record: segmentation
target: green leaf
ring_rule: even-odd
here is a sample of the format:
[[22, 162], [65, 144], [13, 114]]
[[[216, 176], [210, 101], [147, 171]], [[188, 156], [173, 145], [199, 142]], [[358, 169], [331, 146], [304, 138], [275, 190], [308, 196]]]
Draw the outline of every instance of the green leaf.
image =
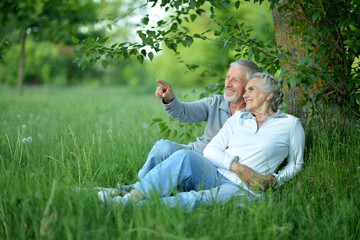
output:
[[179, 37], [175, 39], [177, 44], [182, 42], [182, 38]]
[[190, 4], [189, 2], [190, 8], [194, 9], [196, 6], [196, 1], [194, 0], [190, 0]]
[[177, 137], [178, 135], [178, 134], [177, 130], [173, 130], [171, 136], [173, 138]]
[[169, 136], [171, 131], [172, 130], [168, 129], [164, 132], [164, 137], [165, 139], [169, 138]]
[[214, 8], [211, 6], [210, 8], [211, 14], [210, 18], [215, 18], [216, 17], [214, 13]]
[[122, 55], [125, 60], [129, 58], [129, 56], [128, 52], [124, 51], [126, 52], [123, 52], [123, 55]]
[[235, 4], [235, 8], [238, 9], [240, 5], [240, 1], [236, 1]]
[[229, 39], [227, 39], [224, 44], [223, 48], [226, 49], [227, 49], [228, 45]]
[[283, 72], [282, 70], [279, 76], [279, 78], [283, 78], [282, 77], [287, 75], [289, 72], [288, 68], [287, 70], [286, 68]]
[[148, 36], [153, 38], [154, 37], [156, 36], [156, 32], [155, 31], [147, 30], [146, 32]]
[[149, 52], [148, 55], [149, 59], [152, 61], [154, 56], [155, 55], [151, 52]]
[[187, 46], [190, 47], [193, 43], [194, 42], [193, 38], [189, 37], [187, 37], [185, 41]]
[[190, 29], [184, 26], [180, 26], [187, 32], [190, 32]]
[[81, 63], [81, 67], [83, 71], [87, 66], [89, 63], [87, 60], [85, 60]]
[[178, 9], [179, 9], [180, 5], [181, 5], [179, 1], [175, 1], [174, 4], [175, 8]]
[[109, 61], [108, 60], [104, 60], [101, 62], [101, 66], [102, 65], [104, 69], [106, 69], [109, 63]]
[[71, 36], [71, 39], [73, 43], [77, 44], [79, 41], [75, 36]]
[[320, 12], [318, 11], [316, 11], [312, 16], [312, 20], [315, 24], [315, 22], [318, 18], [320, 16]]
[[289, 80], [291, 88], [295, 86], [296, 86], [297, 82], [298, 84], [298, 79], [296, 77], [292, 76]]
[[172, 24], [170, 29], [174, 31], [176, 31], [178, 28], [178, 24], [176, 23], [174, 23]]
[[330, 29], [328, 28], [323, 28], [321, 31], [321, 35], [324, 36], [328, 33], [329, 33]]
[[343, 65], [339, 64], [340, 65], [335, 65], [333, 66], [333, 70], [337, 71], [338, 70], [344, 67]]
[[225, 1], [221, 1], [221, 6], [224, 8], [228, 8], [230, 2], [226, 0]]
[[168, 130], [168, 125], [167, 127], [166, 123], [162, 122], [159, 122], [159, 125], [158, 125], [161, 131], [162, 132], [166, 130], [167, 128]]
[[170, 46], [170, 47], [175, 53], [177, 50], [177, 44], [175, 43], [171, 43]]
[[99, 40], [99, 43], [103, 44], [110, 38], [108, 37], [104, 37], [104, 38]]
[[144, 43], [146, 39], [146, 34], [142, 33], [144, 32], [139, 31], [137, 32], [139, 37], [141, 38]]
[[149, 21], [149, 18], [147, 17], [143, 17], [145, 18], [142, 18], [141, 22], [145, 25], [147, 25]]
[[143, 65], [144, 60], [144, 56], [142, 55], [138, 55], [137, 58], [141, 65], [142, 63]]
[[221, 35], [221, 31], [219, 29], [218, 31], [214, 31], [214, 36], [220, 36]]
[[315, 33], [315, 28], [314, 30], [313, 26], [310, 26], [307, 31], [307, 34], [311, 36], [313, 36]]
[[316, 100], [314, 101], [319, 101], [323, 98], [324, 94], [320, 93], [316, 96]]
[[307, 104], [307, 100], [303, 99], [301, 102], [301, 107], [303, 107]]
[[152, 120], [152, 124], [153, 124], [157, 122], [162, 122], [163, 121], [162, 118], [153, 118]]
[[157, 25], [158, 27], [164, 25], [165, 23], [165, 21], [161, 20], [157, 22]]

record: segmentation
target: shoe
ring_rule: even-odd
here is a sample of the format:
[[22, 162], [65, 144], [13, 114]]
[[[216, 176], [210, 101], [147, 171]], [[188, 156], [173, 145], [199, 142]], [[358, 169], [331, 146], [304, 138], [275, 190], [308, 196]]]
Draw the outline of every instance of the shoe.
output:
[[114, 199], [115, 201], [120, 202], [124, 205], [135, 204], [137, 200], [135, 198], [132, 194], [129, 193], [124, 196], [123, 197], [119, 196]]
[[124, 195], [129, 192], [122, 191], [116, 188], [108, 188], [100, 187], [96, 187], [92, 189], [75, 187], [75, 191], [80, 192], [84, 192], [95, 191], [100, 192], [98, 191], [103, 191], [107, 192], [112, 195]]
[[99, 191], [98, 193], [98, 197], [101, 202], [103, 207], [112, 206], [113, 204], [113, 199], [111, 198], [109, 193], [104, 191]]
[[98, 193], [98, 197], [104, 207], [108, 206], [109, 207], [113, 206], [115, 204], [121, 203], [123, 206], [127, 205], [131, 203], [135, 203], [136, 201], [134, 197], [129, 193], [122, 197], [123, 196], [118, 196], [114, 198], [112, 198], [108, 192], [104, 191], [99, 191]]
[[117, 184], [117, 189], [121, 190], [122, 191], [130, 192], [133, 188], [135, 184], [125, 185]]
[[119, 189], [113, 188], [95, 187], [97, 188], [95, 188], [93, 189], [99, 192], [101, 191], [109, 193], [111, 195], [120, 195], [121, 191]]

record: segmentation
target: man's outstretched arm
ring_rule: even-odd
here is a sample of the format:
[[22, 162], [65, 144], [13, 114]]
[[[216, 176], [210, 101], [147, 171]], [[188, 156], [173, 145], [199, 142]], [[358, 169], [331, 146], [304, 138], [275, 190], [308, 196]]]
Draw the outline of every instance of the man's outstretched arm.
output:
[[171, 85], [164, 81], [157, 79], [156, 81], [160, 84], [157, 88], [155, 93], [156, 97], [160, 98], [164, 106], [165, 111], [173, 118], [178, 120], [182, 122], [196, 122], [207, 121], [208, 117], [209, 108], [211, 104], [214, 100], [214, 98], [205, 98], [197, 101], [191, 102], [180, 102], [176, 97], [172, 89]]

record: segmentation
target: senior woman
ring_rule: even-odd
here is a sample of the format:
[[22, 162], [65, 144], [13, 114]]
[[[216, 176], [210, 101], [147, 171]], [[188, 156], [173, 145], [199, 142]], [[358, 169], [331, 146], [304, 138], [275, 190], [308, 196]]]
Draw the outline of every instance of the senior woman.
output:
[[[189, 150], [181, 150], [174, 153], [168, 160], [161, 163], [145, 175], [143, 179], [135, 184], [134, 189], [123, 197], [119, 196], [113, 198], [105, 191], [99, 191], [98, 196], [101, 201], [108, 204], [135, 202], [143, 202], [156, 194], [161, 201], [171, 206], [182, 205], [190, 211], [200, 204], [208, 205], [216, 202], [221, 203], [244, 195], [248, 198], [253, 195], [258, 196], [272, 185], [281, 185], [294, 176], [302, 168], [305, 140], [303, 128], [298, 118], [284, 113], [279, 110], [282, 100], [281, 84], [270, 74], [262, 73], [254, 73], [246, 86], [244, 97], [246, 104], [246, 110], [240, 111], [227, 120], [223, 127], [204, 150], [204, 156]], [[278, 167], [286, 158], [288, 163], [279, 173], [274, 174]]]

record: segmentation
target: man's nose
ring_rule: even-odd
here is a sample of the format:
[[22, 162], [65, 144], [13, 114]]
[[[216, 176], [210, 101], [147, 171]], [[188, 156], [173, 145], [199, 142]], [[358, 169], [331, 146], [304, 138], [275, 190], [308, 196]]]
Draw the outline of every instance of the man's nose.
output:
[[226, 85], [232, 85], [232, 79], [226, 79], [225, 82]]

